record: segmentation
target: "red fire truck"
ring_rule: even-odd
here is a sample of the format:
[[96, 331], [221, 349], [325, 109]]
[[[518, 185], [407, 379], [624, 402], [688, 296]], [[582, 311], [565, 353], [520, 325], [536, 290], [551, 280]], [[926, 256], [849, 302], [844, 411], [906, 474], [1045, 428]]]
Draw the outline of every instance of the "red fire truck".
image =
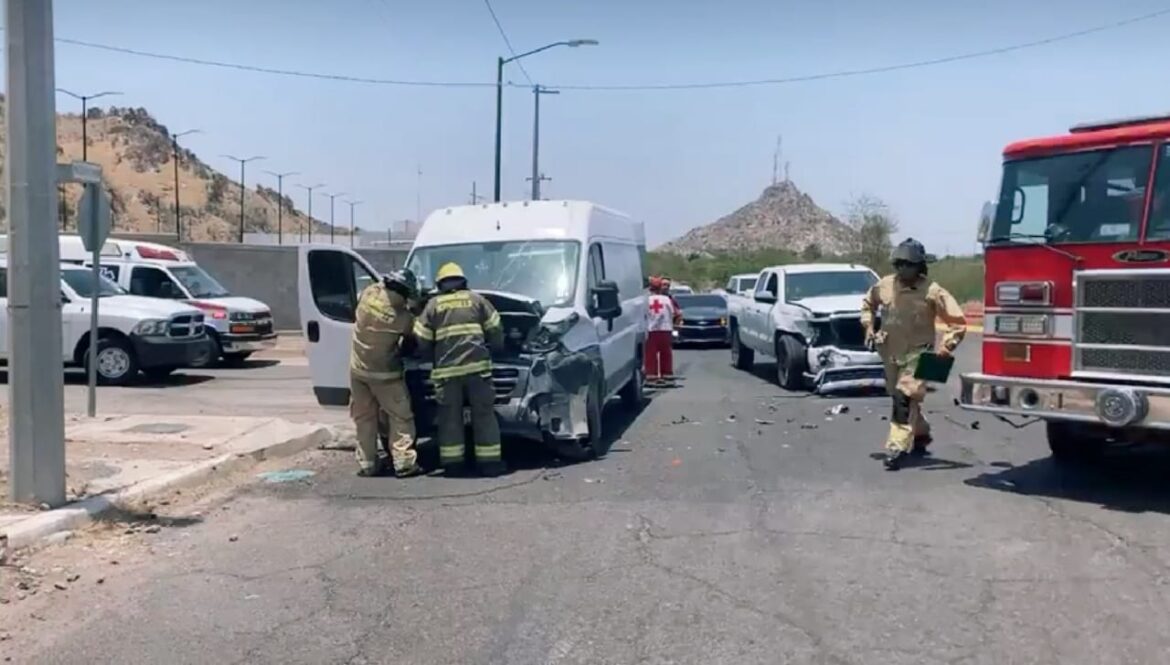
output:
[[1170, 115], [1073, 126], [1067, 134], [1012, 143], [1004, 149], [1004, 169], [998, 204], [985, 206], [979, 236], [985, 248], [985, 313], [982, 372], [962, 376], [961, 405], [968, 410], [1044, 419], [1052, 455], [1059, 461], [1089, 461], [1113, 441], [1170, 440]]

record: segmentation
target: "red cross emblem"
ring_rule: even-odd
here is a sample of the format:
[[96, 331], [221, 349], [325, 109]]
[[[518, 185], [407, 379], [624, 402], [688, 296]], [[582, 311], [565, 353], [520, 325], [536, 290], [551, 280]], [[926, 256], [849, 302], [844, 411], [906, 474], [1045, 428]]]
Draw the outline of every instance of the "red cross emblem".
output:
[[658, 299], [654, 299], [649, 307], [652, 312], [657, 316], [664, 308], [662, 301]]

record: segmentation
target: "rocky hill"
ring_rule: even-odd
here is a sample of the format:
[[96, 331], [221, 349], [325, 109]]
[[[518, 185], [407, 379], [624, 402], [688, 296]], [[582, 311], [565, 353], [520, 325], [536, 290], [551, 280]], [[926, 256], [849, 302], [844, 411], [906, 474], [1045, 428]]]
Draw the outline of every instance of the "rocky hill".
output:
[[[114, 231], [174, 233], [174, 166], [168, 129], [142, 108], [89, 109], [86, 131], [88, 139], [87, 160], [100, 164], [112, 202]], [[240, 197], [239, 184], [201, 161], [192, 151], [179, 147], [179, 194], [184, 240], [234, 241], [238, 234]], [[259, 164], [251, 164], [248, 175], [249, 187], [244, 193], [245, 227], [246, 232], [276, 232], [278, 196], [274, 188], [256, 187], [255, 183], [270, 180]], [[59, 114], [57, 121], [58, 162], [78, 160], [82, 158], [81, 117], [75, 114]], [[76, 209], [81, 193], [80, 185], [67, 185], [60, 198], [58, 224], [66, 230], [76, 230]], [[289, 194], [292, 184], [286, 178], [283, 206], [283, 231], [288, 234], [303, 232], [307, 228], [308, 218], [295, 209]], [[0, 227], [7, 229], [7, 196], [0, 178]], [[315, 220], [314, 233], [329, 232], [326, 224]], [[2, 171], [5, 148], [0, 132], [0, 175]], [[4, 107], [0, 103], [0, 129], [4, 120]]]
[[714, 222], [691, 230], [684, 235], [661, 246], [658, 251], [681, 254], [700, 253], [742, 252], [763, 249], [787, 249], [800, 254], [813, 244], [825, 254], [844, 254], [853, 250], [854, 231], [815, 203], [810, 196], [802, 192], [789, 180], [766, 188], [757, 200]]

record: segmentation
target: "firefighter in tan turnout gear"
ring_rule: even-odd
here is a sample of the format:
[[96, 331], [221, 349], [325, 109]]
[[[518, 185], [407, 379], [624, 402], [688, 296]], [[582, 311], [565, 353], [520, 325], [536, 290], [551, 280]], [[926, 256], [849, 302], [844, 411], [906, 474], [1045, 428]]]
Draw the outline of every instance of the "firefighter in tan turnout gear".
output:
[[419, 473], [415, 443], [415, 430], [410, 398], [404, 379], [402, 357], [408, 352], [413, 319], [407, 302], [417, 293], [417, 281], [411, 271], [405, 270], [385, 277], [362, 290], [357, 306], [352, 338], [350, 367], [351, 395], [350, 407], [357, 434], [356, 456], [360, 466], [358, 476], [375, 476], [384, 474], [384, 466], [379, 456], [377, 443], [379, 411], [384, 411], [388, 415], [390, 451], [395, 475], [403, 477]]
[[[912, 238], [904, 241], [893, 250], [891, 258], [895, 273], [884, 277], [870, 289], [862, 305], [862, 323], [866, 331], [867, 345], [878, 350], [885, 366], [887, 392], [893, 397], [893, 407], [886, 447], [885, 467], [890, 470], [898, 470], [910, 454], [925, 455], [931, 439], [930, 427], [922, 412], [922, 403], [926, 394], [926, 383], [914, 376], [922, 352], [932, 350], [944, 357], [952, 355], [965, 335], [966, 323], [961, 307], [952, 295], [927, 277], [927, 256], [922, 244]], [[941, 323], [945, 328], [936, 349], [936, 323]]]
[[504, 338], [499, 314], [487, 299], [469, 290], [463, 271], [456, 263], [447, 263], [439, 268], [436, 277], [439, 294], [430, 299], [420, 317], [415, 321], [414, 330], [422, 357], [433, 362], [432, 376], [438, 408], [437, 429], [441, 465], [447, 475], [461, 475], [466, 472], [463, 409], [465, 402], [470, 408], [470, 416], [474, 437], [475, 463], [480, 475], [496, 476], [506, 472], [501, 456], [501, 437], [494, 407], [495, 395], [492, 383], [491, 349], [502, 349]]

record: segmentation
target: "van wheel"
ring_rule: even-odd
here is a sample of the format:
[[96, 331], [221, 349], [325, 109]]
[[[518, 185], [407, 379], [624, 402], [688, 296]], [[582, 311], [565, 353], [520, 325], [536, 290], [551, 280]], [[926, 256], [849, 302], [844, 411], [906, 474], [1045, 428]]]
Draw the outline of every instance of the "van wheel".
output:
[[741, 340], [738, 326], [733, 328], [731, 336], [731, 351], [732, 363], [735, 368], [742, 370], [751, 370], [754, 362], [754, 351], [745, 347]]
[[645, 402], [644, 390], [645, 380], [644, 368], [641, 363], [641, 358], [639, 358], [639, 363], [635, 370], [634, 374], [627, 383], [621, 390], [619, 394], [623, 405], [627, 409], [633, 411], [641, 408]]
[[587, 439], [571, 440], [567, 441], [557, 440], [555, 448], [558, 455], [572, 462], [580, 462], [592, 460], [604, 456], [608, 450], [603, 431], [601, 402], [603, 398], [599, 387], [595, 382], [587, 399], [587, 418], [589, 433]]
[[1072, 466], [1087, 465], [1100, 459], [1104, 455], [1107, 439], [1104, 435], [1094, 435], [1089, 425], [1056, 421], [1046, 421], [1046, 434], [1053, 460], [1058, 464]]
[[804, 390], [806, 383], [804, 373], [807, 368], [807, 358], [805, 346], [792, 335], [782, 335], [776, 342], [777, 383], [786, 390], [795, 391]]
[[[103, 385], [127, 385], [133, 383], [137, 376], [139, 369], [137, 360], [129, 343], [123, 339], [113, 338], [103, 338], [98, 340], [96, 369], [97, 381]], [[85, 354], [87, 373], [90, 356], [87, 350]]]

